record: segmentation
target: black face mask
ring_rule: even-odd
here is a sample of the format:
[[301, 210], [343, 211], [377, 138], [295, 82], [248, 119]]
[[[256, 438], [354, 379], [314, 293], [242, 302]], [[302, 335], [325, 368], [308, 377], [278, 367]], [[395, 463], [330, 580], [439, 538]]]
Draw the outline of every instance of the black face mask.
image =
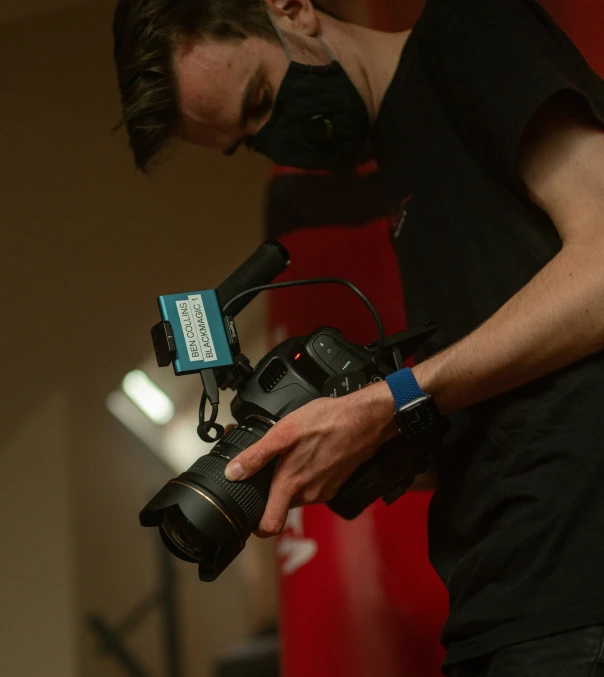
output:
[[342, 168], [354, 164], [369, 135], [370, 129], [369, 117], [364, 101], [344, 70], [321, 38], [317, 36], [323, 47], [333, 60], [328, 66], [311, 66], [294, 62], [277, 26], [285, 51], [291, 62], [275, 101], [271, 118], [250, 142], [254, 150], [268, 157], [278, 164], [310, 170]]

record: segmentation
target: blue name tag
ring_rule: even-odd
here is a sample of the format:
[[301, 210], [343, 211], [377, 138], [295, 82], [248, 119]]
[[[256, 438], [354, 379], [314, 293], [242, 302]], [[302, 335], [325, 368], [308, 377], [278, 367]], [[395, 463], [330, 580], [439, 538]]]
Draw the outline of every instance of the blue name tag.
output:
[[191, 374], [210, 368], [232, 365], [233, 360], [228, 341], [221, 308], [215, 290], [161, 296], [157, 299], [162, 320], [171, 324], [176, 346], [176, 357], [173, 362], [174, 370], [177, 375]]

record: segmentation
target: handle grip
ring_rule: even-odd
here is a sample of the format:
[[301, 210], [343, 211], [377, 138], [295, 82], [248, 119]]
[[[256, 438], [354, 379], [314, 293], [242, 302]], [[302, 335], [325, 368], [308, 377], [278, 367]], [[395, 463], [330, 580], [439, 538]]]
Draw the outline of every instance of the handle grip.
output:
[[[269, 240], [262, 245], [231, 274], [216, 290], [220, 302], [223, 307], [233, 298], [240, 293], [254, 287], [269, 284], [290, 265], [290, 257], [288, 252], [282, 244], [274, 240]], [[247, 295], [236, 302], [230, 307], [228, 312], [229, 316], [235, 316], [254, 299], [257, 293]]]

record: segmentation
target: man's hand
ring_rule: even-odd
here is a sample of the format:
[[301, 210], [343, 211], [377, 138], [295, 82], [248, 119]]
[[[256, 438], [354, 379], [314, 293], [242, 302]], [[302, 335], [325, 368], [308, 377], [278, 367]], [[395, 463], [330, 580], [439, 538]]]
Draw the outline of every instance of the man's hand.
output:
[[357, 467], [371, 458], [382, 445], [397, 434], [394, 418], [394, 400], [387, 383], [383, 382], [339, 399], [322, 398], [312, 402], [289, 415], [277, 423], [261, 441], [241, 453], [227, 467], [225, 473], [229, 480], [242, 480], [256, 473], [276, 456], [280, 456], [271, 485], [267, 506], [256, 535], [263, 537], [277, 535], [283, 530], [289, 509], [312, 503], [322, 503], [331, 499]]

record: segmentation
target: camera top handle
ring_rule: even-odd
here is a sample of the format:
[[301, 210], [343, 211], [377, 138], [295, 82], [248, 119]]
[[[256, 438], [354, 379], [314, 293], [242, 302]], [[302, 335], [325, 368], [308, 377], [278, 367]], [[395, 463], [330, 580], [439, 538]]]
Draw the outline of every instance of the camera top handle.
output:
[[[259, 292], [242, 296], [238, 296], [243, 292], [270, 283], [290, 266], [290, 256], [287, 250], [279, 241], [269, 240], [263, 244], [230, 275], [216, 290], [220, 302], [223, 308], [228, 305], [228, 314], [234, 317], [250, 303]], [[232, 301], [237, 297], [237, 301]]]

